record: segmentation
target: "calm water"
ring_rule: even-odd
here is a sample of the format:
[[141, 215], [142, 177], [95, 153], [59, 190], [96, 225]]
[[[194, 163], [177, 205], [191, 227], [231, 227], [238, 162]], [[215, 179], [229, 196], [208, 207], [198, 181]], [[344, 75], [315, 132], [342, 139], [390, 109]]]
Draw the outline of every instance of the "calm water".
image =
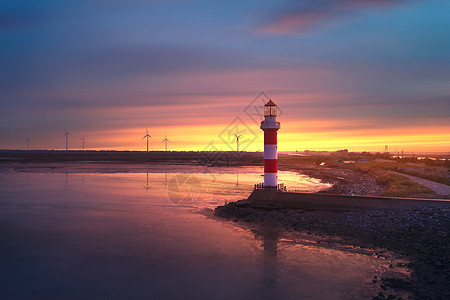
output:
[[[32, 172], [0, 171], [0, 235], [1, 299], [325, 299], [365, 299], [378, 293], [371, 281], [374, 275], [381, 276], [389, 271], [389, 261], [376, 257], [370, 250], [361, 251], [351, 248], [333, 249], [324, 247], [306, 234], [289, 235], [273, 228], [247, 229], [230, 222], [213, 218], [211, 209], [218, 205], [247, 197], [254, 184], [262, 181], [261, 168], [249, 167], [210, 169], [206, 170], [188, 166], [154, 165], [142, 173], [82, 173], [70, 168], [55, 172]], [[317, 180], [291, 172], [281, 172], [280, 179], [292, 190], [315, 191], [328, 187]]]

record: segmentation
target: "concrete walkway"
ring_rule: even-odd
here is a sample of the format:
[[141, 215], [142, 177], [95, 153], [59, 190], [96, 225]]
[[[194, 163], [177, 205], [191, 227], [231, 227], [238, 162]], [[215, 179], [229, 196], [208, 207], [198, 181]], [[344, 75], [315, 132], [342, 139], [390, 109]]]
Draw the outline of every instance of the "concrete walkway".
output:
[[402, 176], [403, 176], [407, 178], [412, 181], [427, 187], [431, 189], [436, 193], [439, 195], [444, 196], [450, 198], [450, 186], [440, 183], [421, 178], [414, 176], [397, 172], [393, 171], [391, 172]]

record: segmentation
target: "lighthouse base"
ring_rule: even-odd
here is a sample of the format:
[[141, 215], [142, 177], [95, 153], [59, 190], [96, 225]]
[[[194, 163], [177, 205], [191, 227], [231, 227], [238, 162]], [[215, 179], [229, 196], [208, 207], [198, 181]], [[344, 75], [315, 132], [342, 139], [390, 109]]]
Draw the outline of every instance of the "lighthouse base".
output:
[[407, 209], [425, 205], [442, 205], [450, 207], [450, 200], [436, 199], [404, 198], [388, 197], [366, 196], [339, 195], [320, 193], [285, 192], [274, 189], [255, 189], [248, 198], [247, 200], [242, 201], [242, 205], [247, 205], [251, 207], [270, 208], [276, 209], [285, 208], [308, 210], [341, 210], [348, 211], [361, 209], [366, 210], [393, 209]]

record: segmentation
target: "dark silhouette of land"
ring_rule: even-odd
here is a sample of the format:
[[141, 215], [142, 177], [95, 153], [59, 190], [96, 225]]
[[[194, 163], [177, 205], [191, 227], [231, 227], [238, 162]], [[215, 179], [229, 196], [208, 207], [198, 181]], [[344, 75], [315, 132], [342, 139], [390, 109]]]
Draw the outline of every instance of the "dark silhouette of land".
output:
[[45, 150], [33, 150], [29, 151], [19, 150], [0, 150], [0, 163], [53, 163], [76, 162], [96, 162], [119, 163], [146, 163], [155, 162], [162, 163], [166, 162], [196, 164], [211, 166], [227, 166], [250, 165], [257, 165], [261, 163], [263, 158], [263, 153], [255, 152], [214, 151], [172, 151], [168, 152], [164, 151], [151, 151], [147, 152], [141, 151], [75, 151]]

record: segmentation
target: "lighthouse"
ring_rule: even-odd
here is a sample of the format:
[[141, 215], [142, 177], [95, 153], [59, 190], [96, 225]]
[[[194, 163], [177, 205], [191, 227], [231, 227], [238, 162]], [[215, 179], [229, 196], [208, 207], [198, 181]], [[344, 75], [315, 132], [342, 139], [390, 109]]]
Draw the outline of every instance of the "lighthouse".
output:
[[278, 158], [277, 151], [277, 132], [280, 128], [280, 122], [277, 122], [277, 107], [275, 103], [270, 99], [264, 106], [264, 121], [262, 121], [260, 127], [264, 132], [264, 188], [273, 189], [277, 189], [277, 162]]

